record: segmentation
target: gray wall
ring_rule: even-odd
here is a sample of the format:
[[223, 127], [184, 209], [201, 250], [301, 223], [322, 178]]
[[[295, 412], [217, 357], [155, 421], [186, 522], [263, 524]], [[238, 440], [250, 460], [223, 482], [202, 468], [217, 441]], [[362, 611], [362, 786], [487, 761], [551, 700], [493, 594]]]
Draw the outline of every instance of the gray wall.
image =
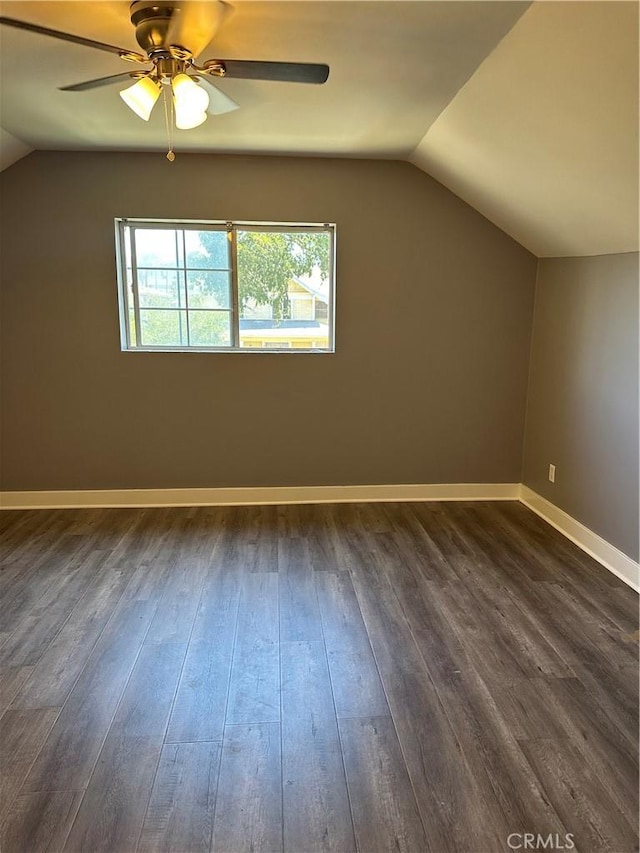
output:
[[[179, 155], [172, 165], [159, 154], [35, 152], [2, 173], [2, 397], [3, 488], [7, 490], [441, 482], [516, 482], [520, 481], [529, 350], [536, 258], [439, 184], [407, 163], [346, 160]], [[118, 216], [337, 222], [337, 351], [334, 355], [121, 353], [119, 341], [113, 219]]]
[[[534, 320], [526, 432], [523, 482], [637, 561], [638, 557], [638, 447], [638, 254], [628, 254], [578, 258], [541, 259], [539, 263]], [[557, 465], [555, 485], [548, 481], [548, 463]]]

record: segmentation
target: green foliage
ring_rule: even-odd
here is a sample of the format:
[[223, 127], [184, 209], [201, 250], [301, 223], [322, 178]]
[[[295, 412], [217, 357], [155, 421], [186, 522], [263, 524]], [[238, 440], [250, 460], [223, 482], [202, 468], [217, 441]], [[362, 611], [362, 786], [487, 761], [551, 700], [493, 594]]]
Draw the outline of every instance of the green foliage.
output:
[[[152, 269], [139, 272], [141, 307], [141, 344], [149, 346], [228, 346], [230, 342], [230, 263], [227, 233], [218, 231], [199, 231], [196, 237], [197, 245], [188, 250], [186, 280], [189, 309], [189, 335], [187, 335], [187, 314], [184, 308], [184, 293], [178, 297], [178, 281], [164, 280], [167, 275], [153, 253], [146, 261]], [[329, 234], [322, 232], [273, 232], [239, 231], [237, 235], [239, 299], [241, 311], [248, 302], [272, 306], [273, 318], [277, 322], [290, 316], [288, 288], [291, 278], [309, 275], [318, 267], [324, 281], [329, 275]]]
[[141, 317], [141, 326], [142, 344], [146, 346], [177, 346], [186, 342], [186, 322], [185, 313], [172, 310], [152, 311], [142, 309], [140, 313]]
[[[329, 234], [322, 232], [272, 232], [238, 231], [237, 253], [238, 257], [239, 300], [241, 309], [251, 300], [260, 305], [272, 305], [274, 319], [279, 320], [288, 318], [290, 311], [287, 293], [289, 281], [296, 276], [310, 275], [315, 266], [320, 269], [323, 279], [327, 279], [329, 272]], [[200, 241], [207, 251], [214, 251], [214, 242], [220, 238], [213, 232], [200, 232]]]
[[142, 344], [146, 346], [228, 346], [230, 342], [229, 313], [221, 311], [189, 311], [189, 337], [187, 333], [187, 312], [174, 310], [152, 311], [141, 309]]

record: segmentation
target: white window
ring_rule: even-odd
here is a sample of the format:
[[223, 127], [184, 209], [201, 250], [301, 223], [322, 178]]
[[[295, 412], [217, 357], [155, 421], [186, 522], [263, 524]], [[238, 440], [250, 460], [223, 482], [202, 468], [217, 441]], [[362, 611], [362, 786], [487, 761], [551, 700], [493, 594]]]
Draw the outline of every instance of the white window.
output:
[[[313, 225], [116, 219], [122, 349], [127, 350], [160, 351], [213, 351], [272, 350], [328, 352], [334, 351], [334, 306], [335, 226]], [[321, 310], [298, 311], [304, 302]]]

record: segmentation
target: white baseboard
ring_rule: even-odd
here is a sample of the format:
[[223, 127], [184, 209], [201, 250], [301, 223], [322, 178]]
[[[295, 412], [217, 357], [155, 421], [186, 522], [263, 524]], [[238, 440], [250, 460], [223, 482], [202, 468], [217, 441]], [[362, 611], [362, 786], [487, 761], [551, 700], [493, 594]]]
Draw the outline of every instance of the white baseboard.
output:
[[487, 484], [426, 484], [335, 486], [309, 486], [224, 488], [99, 490], [31, 491], [10, 491], [0, 493], [0, 510], [100, 508], [261, 505], [310, 503], [436, 501], [470, 501], [519, 500], [630, 586], [639, 592], [639, 565], [614, 546], [535, 492], [522, 484], [512, 483]]
[[515, 483], [492, 484], [417, 484], [395, 485], [318, 486], [177, 489], [86, 490], [64, 491], [12, 491], [0, 493], [0, 508], [5, 510], [30, 509], [145, 507], [249, 505], [312, 503], [487, 500], [518, 500], [520, 485]]
[[640, 592], [640, 565], [608, 542], [539, 494], [522, 484], [519, 498], [522, 503], [546, 521], [635, 590]]

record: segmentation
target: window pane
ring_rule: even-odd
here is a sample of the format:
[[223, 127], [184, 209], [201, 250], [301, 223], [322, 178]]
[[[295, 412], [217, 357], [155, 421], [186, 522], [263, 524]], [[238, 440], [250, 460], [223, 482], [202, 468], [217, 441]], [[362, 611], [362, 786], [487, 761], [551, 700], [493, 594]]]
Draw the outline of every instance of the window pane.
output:
[[187, 267], [193, 268], [216, 269], [230, 269], [230, 251], [228, 235], [226, 231], [198, 231], [186, 229], [185, 234], [185, 241], [187, 256]]
[[219, 272], [189, 271], [187, 275], [188, 299], [190, 308], [216, 308], [229, 309], [231, 305], [231, 277], [229, 272]]
[[328, 310], [330, 279], [330, 238], [327, 232], [238, 231], [238, 293], [240, 313], [240, 347], [329, 348]]
[[[332, 229], [314, 231], [314, 227], [284, 226], [284, 230], [270, 224], [229, 228], [223, 223], [118, 220], [120, 231], [120, 295], [123, 320], [123, 346], [134, 348], [187, 348], [328, 349], [332, 340]], [[239, 326], [238, 340], [234, 331], [236, 322]]]
[[146, 346], [174, 346], [187, 345], [186, 316], [186, 311], [145, 310], [141, 310], [141, 345]]
[[138, 283], [139, 303], [141, 307], [173, 308], [184, 307], [185, 301], [183, 279], [183, 274], [175, 270], [161, 269], [138, 269]]
[[138, 267], [175, 268], [182, 265], [182, 232], [174, 229], [135, 229], [136, 262]]
[[190, 342], [192, 346], [231, 346], [231, 331], [230, 312], [222, 311], [189, 311]]

